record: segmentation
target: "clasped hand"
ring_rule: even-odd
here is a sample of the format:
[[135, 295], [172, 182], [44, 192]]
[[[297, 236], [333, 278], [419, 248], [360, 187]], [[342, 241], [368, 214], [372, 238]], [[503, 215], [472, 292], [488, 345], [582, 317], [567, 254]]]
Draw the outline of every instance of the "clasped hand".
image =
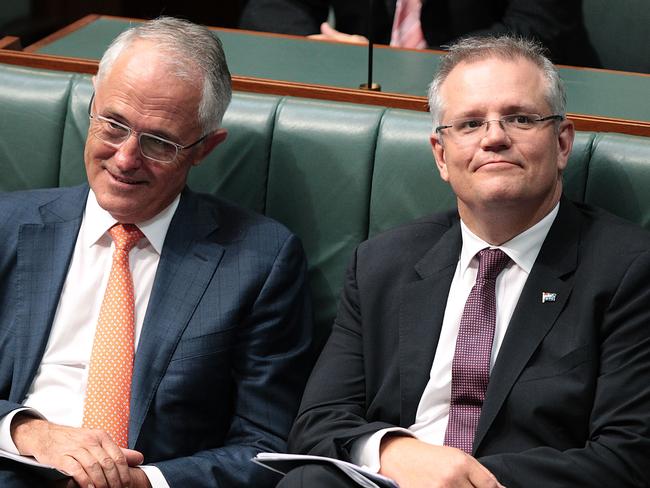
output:
[[411, 437], [389, 435], [383, 439], [381, 445], [380, 462], [381, 466], [380, 473], [396, 481], [401, 488], [504, 488], [490, 471], [478, 462], [475, 458], [456, 448], [432, 445]]
[[131, 488], [150, 487], [148, 479], [142, 470], [136, 467], [143, 462], [143, 456], [140, 452], [118, 447], [107, 433], [101, 430], [69, 427], [53, 424], [45, 420], [19, 414], [12, 420], [11, 431], [12, 438], [21, 455], [32, 455], [38, 462], [49, 465], [70, 475], [71, 479], [57, 484], [57, 488], [91, 487], [96, 488]]

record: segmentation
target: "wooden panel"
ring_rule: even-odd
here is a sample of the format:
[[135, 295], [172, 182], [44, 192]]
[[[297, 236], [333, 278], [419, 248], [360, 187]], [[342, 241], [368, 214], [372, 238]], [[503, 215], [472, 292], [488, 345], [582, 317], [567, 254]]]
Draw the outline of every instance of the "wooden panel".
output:
[[68, 58], [60, 56], [39, 55], [23, 51], [0, 50], [0, 63], [36, 68], [61, 71], [82, 73], [95, 74], [98, 66], [98, 62], [94, 60], [86, 60], [78, 58]]

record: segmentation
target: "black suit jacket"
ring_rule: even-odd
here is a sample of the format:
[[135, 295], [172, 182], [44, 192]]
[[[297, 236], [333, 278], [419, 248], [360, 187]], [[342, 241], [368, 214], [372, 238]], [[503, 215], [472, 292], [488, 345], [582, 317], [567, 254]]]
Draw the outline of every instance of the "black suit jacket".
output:
[[[129, 424], [129, 447], [143, 452], [146, 463], [157, 465], [171, 486], [195, 487], [274, 486], [274, 476], [249, 461], [258, 451], [285, 450], [287, 437], [310, 366], [311, 313], [306, 285], [306, 262], [298, 239], [278, 223], [211, 196], [196, 194], [185, 188], [166, 235], [134, 361]], [[20, 406], [41, 362], [83, 216], [88, 186], [0, 194], [0, 405], [0, 418]], [[43, 486], [9, 464], [0, 462], [0, 486], [4, 488]]]
[[[493, 368], [472, 452], [507, 487], [642, 487], [650, 483], [650, 233], [603, 212], [562, 200], [559, 212], [525, 284]], [[391, 426], [409, 427], [414, 421], [417, 407], [428, 379], [440, 332], [448, 293], [462, 244], [457, 213], [433, 216], [386, 233], [359, 246], [348, 271], [339, 312], [331, 336], [311, 376], [289, 442], [291, 451], [348, 459], [352, 442], [361, 436]], [[556, 301], [541, 302], [544, 291], [557, 293]]]
[[[548, 48], [552, 59], [555, 63], [588, 66], [599, 66], [599, 61], [588, 39], [583, 23], [582, 0], [422, 0], [421, 23], [428, 46], [437, 49], [466, 35], [497, 35], [509, 33], [537, 39]], [[318, 33], [320, 24], [327, 20], [330, 6], [334, 11], [337, 29], [344, 33], [368, 35], [368, 0], [249, 0], [240, 20], [240, 28], [298, 35], [308, 35]], [[372, 34], [375, 42], [389, 45], [396, 0], [375, 0], [373, 6]]]

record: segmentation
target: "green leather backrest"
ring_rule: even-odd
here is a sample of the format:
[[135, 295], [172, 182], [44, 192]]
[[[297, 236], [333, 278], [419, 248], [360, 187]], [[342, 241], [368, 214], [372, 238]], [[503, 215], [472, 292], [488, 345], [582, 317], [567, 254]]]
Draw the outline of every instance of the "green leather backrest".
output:
[[378, 137], [371, 191], [369, 232], [371, 236], [400, 224], [439, 210], [454, 207], [455, 198], [449, 186], [439, 178], [429, 141], [432, 124], [430, 117], [423, 113], [401, 110], [388, 110], [383, 119]]
[[71, 78], [71, 87], [66, 114], [63, 123], [64, 129], [60, 161], [59, 186], [71, 186], [80, 184], [86, 181], [86, 176], [84, 166], [83, 152], [89, 124], [88, 111], [88, 106], [92, 91], [90, 77], [74, 74]]
[[228, 138], [219, 146], [197, 167], [191, 170], [188, 180], [188, 185], [196, 191], [218, 194], [223, 197], [237, 202], [241, 205], [260, 213], [264, 213], [266, 208], [268, 176], [272, 137], [276, 114], [280, 101], [280, 97], [252, 94], [236, 93], [223, 121], [223, 125], [228, 131]]
[[650, 229], [650, 138], [631, 138], [627, 136], [616, 134], [596, 134], [593, 138], [586, 188], [585, 201], [608, 210], [613, 213], [642, 225]]
[[[314, 305], [317, 344], [321, 344], [330, 330], [346, 266], [356, 245], [367, 237], [426, 214], [455, 206], [455, 198], [449, 187], [439, 178], [428, 141], [432, 123], [425, 113], [375, 107], [236, 92], [222, 124], [228, 129], [229, 136], [202, 164], [190, 172], [189, 183], [194, 190], [215, 193], [283, 222], [302, 239], [309, 261], [309, 275]], [[0, 65], [0, 191], [77, 184], [84, 181], [83, 148], [88, 126], [87, 107], [92, 88], [89, 76]], [[591, 203], [650, 228], [650, 138], [601, 133], [579, 132], [576, 137], [569, 164], [564, 176], [566, 194], [572, 199]]]
[[[293, 99], [285, 99], [278, 110], [273, 135], [268, 180], [266, 214], [284, 223], [301, 238], [309, 260], [311, 285], [316, 323], [330, 323], [335, 313], [338, 294], [347, 262], [357, 244], [367, 237], [368, 221], [368, 206], [376, 136], [383, 112], [380, 108], [347, 104], [327, 104], [317, 101]], [[320, 343], [327, 328], [317, 327], [316, 342]]]
[[0, 73], [0, 190], [8, 190], [59, 186], [59, 168], [64, 126], [71, 83], [71, 75], [50, 71], [38, 71], [25, 68], [8, 67], [2, 66]]

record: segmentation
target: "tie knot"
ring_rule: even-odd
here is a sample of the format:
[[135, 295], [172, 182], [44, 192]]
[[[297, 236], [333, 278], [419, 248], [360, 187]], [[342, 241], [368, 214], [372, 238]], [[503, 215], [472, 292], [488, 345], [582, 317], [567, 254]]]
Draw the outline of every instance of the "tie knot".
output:
[[115, 244], [116, 249], [119, 249], [128, 252], [132, 249], [143, 236], [143, 234], [137, 226], [133, 224], [116, 224], [108, 230], [110, 235]]
[[479, 264], [479, 268], [477, 278], [477, 280], [481, 279], [486, 280], [495, 280], [511, 259], [502, 250], [486, 248], [478, 252]]

